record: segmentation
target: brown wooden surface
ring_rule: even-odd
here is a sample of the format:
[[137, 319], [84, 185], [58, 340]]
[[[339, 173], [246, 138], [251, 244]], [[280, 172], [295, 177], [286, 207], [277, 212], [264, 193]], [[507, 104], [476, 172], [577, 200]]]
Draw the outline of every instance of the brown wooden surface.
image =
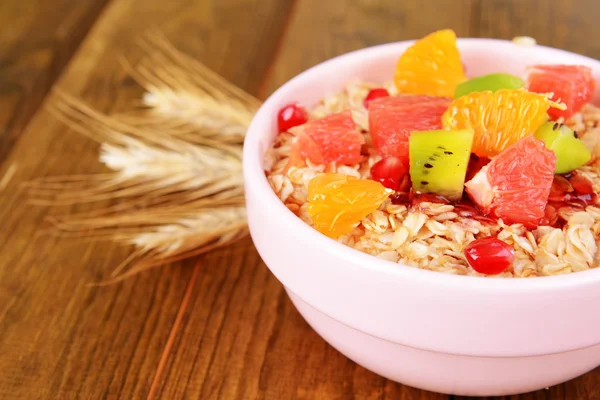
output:
[[[197, 58], [244, 89], [263, 98], [298, 72], [333, 56], [366, 46], [421, 36], [439, 28], [453, 27], [459, 35], [510, 38], [521, 34], [536, 37], [539, 42], [600, 58], [600, 42], [594, 40], [600, 15], [600, 4], [595, 0], [434, 0], [342, 0], [176, 0], [1, 0], [0, 5], [0, 145], [0, 183], [7, 172], [12, 179], [0, 193], [0, 399], [215, 399], [445, 399], [449, 396], [425, 392], [388, 381], [369, 372], [343, 357], [318, 337], [298, 315], [278, 283], [263, 264], [249, 240], [208, 254], [198, 265], [196, 259], [141, 274], [121, 284], [102, 288], [90, 288], [85, 284], [105, 278], [128, 250], [107, 244], [88, 244], [35, 236], [45, 217], [66, 209], [35, 208], [25, 204], [18, 185], [36, 176], [98, 171], [97, 145], [67, 130], [39, 106], [54, 99], [48, 92], [52, 84], [81, 97], [104, 112], [126, 109], [142, 92], [120, 68], [117, 55], [131, 50], [136, 39], [148, 29], [159, 27], [176, 46]], [[572, 381], [544, 391], [512, 397], [522, 399], [600, 399], [600, 369]]]

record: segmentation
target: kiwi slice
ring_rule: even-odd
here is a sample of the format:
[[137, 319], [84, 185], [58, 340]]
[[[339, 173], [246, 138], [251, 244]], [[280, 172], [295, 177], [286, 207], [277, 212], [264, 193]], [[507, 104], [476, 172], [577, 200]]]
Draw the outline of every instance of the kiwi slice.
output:
[[591, 153], [582, 141], [577, 138], [577, 134], [572, 130], [563, 124], [552, 122], [546, 122], [537, 129], [535, 136], [538, 140], [543, 140], [547, 148], [551, 150], [556, 154], [557, 160], [555, 174], [565, 174], [586, 164], [591, 158]]
[[451, 201], [459, 201], [462, 196], [465, 178], [469, 162], [474, 133], [472, 129], [452, 131], [443, 130], [412, 132], [409, 139], [410, 175], [414, 191], [437, 194], [443, 196]]
[[458, 98], [473, 92], [490, 91], [494, 92], [501, 89], [518, 89], [524, 87], [524, 81], [519, 77], [504, 73], [494, 73], [470, 79], [456, 86], [454, 98]]

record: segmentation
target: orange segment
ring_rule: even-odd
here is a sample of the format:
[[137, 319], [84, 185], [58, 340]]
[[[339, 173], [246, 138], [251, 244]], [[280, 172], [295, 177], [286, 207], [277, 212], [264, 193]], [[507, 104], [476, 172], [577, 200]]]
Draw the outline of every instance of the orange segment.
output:
[[560, 108], [565, 106], [552, 102], [546, 95], [529, 92], [523, 89], [511, 90], [504, 89], [494, 92], [488, 91], [472, 93], [454, 100], [442, 117], [442, 123], [445, 128], [450, 130], [473, 129], [475, 133], [472, 150], [477, 155], [481, 157], [493, 157], [522, 138], [532, 134], [548, 119], [547, 111], [551, 107]]
[[332, 238], [336, 238], [353, 230], [362, 219], [377, 209], [393, 191], [384, 187], [381, 183], [372, 180], [360, 179], [346, 175], [334, 173], [319, 174], [308, 182], [308, 213], [312, 220], [315, 228], [320, 232]]
[[404, 52], [397, 63], [394, 81], [396, 86], [401, 93], [421, 94], [434, 96], [453, 97], [456, 86], [466, 80], [464, 70], [456, 44], [456, 34], [450, 29], [435, 32], [416, 42]]

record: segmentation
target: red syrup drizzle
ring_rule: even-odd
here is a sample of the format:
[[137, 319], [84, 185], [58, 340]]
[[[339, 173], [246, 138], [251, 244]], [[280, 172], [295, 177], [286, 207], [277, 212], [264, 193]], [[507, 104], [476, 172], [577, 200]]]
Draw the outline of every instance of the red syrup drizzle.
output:
[[470, 181], [479, 171], [491, 161], [489, 158], [483, 157], [479, 157], [471, 152], [469, 163], [466, 174], [465, 181], [466, 182]]
[[[565, 175], [556, 175], [553, 184], [546, 209], [546, 216], [540, 221], [540, 225], [562, 228], [566, 222], [560, 215], [561, 209], [567, 208], [563, 211], [583, 211], [586, 206], [596, 204], [599, 196], [594, 192], [592, 184], [588, 179], [575, 171]], [[392, 204], [417, 207], [424, 202], [443, 204], [453, 204], [455, 212], [461, 217], [472, 218], [486, 224], [497, 224], [496, 216], [484, 214], [470, 199], [465, 192], [459, 202], [453, 203], [442, 196], [425, 193], [414, 192], [410, 184], [410, 180], [406, 177], [400, 188], [390, 197]], [[484, 158], [480, 158], [472, 154], [467, 173], [467, 182], [471, 178], [491, 160]]]
[[554, 226], [552, 227], [562, 228], [566, 222], [560, 215], [561, 209], [565, 211], [582, 211], [589, 205], [597, 204], [598, 196], [594, 191], [592, 184], [588, 179], [575, 171], [568, 174], [562, 175], [555, 175], [546, 210], [546, 214], [540, 224]]
[[[465, 192], [459, 202], [454, 203], [442, 196], [428, 193], [418, 193], [413, 191], [410, 185], [410, 180], [406, 179], [402, 187], [392, 195], [390, 197], [392, 204], [418, 207], [421, 203], [425, 202], [443, 204], [454, 204], [454, 212], [463, 217], [476, 219], [483, 223], [496, 224], [496, 219], [487, 216], [479, 210], [475, 204], [469, 198]], [[471, 155], [465, 181], [469, 180], [481, 170], [481, 169], [491, 161], [487, 158], [481, 158], [472, 153]]]

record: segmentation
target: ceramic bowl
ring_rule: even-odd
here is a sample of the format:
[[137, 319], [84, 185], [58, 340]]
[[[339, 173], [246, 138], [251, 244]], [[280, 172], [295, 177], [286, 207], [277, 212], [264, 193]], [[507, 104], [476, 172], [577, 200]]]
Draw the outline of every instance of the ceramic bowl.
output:
[[[458, 276], [418, 269], [382, 260], [347, 247], [321, 234], [302, 222], [279, 201], [267, 182], [263, 168], [263, 156], [277, 133], [276, 115], [279, 109], [288, 102], [298, 102], [308, 107], [314, 105], [326, 95], [342, 89], [353, 78], [376, 82], [390, 81], [398, 56], [413, 42], [398, 42], [355, 51], [320, 64], [302, 73], [285, 84], [267, 99], [252, 121], [245, 140], [243, 162], [248, 218], [252, 238], [266, 265], [283, 285], [298, 310], [319, 335], [346, 356], [375, 373], [410, 386], [443, 393], [461, 395], [502, 395], [522, 393], [551, 386], [574, 378], [600, 365], [600, 269], [567, 275], [526, 279], [492, 279]], [[584, 64], [593, 68], [599, 80], [600, 62], [575, 54], [541, 46], [523, 47], [508, 41], [481, 39], [460, 39], [458, 45], [470, 76], [501, 71], [523, 76], [527, 65], [543, 63]]]

